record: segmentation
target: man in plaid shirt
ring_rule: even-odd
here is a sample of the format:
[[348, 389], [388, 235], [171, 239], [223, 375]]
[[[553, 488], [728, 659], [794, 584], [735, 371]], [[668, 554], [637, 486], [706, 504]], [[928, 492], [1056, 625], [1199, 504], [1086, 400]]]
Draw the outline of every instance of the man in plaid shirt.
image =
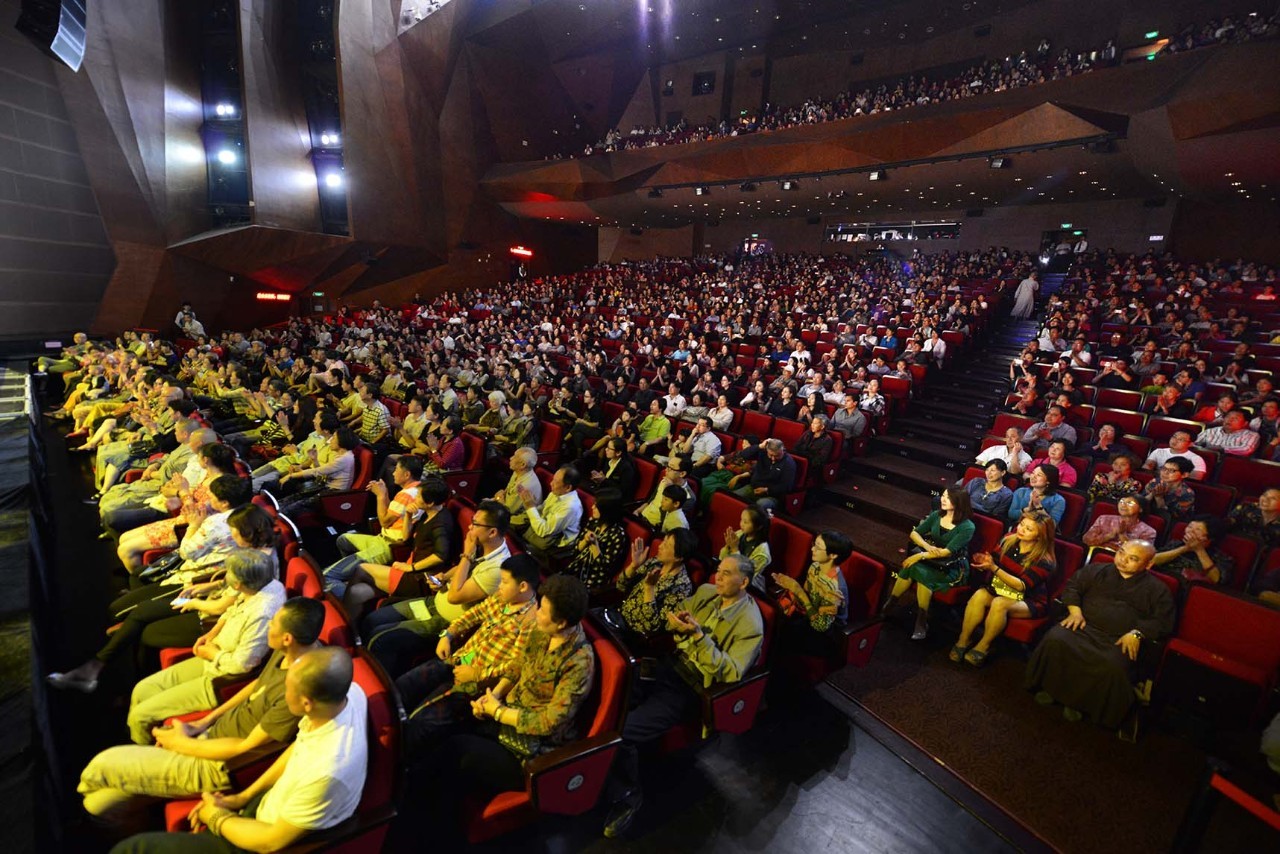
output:
[[534, 627], [540, 571], [536, 561], [524, 554], [507, 558], [501, 565], [501, 579], [496, 592], [452, 622], [440, 636], [435, 658], [410, 670], [396, 680], [396, 686], [410, 714], [404, 733], [406, 748], [411, 754], [447, 735], [458, 723], [471, 718], [471, 702], [484, 688], [493, 686], [505, 677], [513, 681], [519, 676], [521, 653]]

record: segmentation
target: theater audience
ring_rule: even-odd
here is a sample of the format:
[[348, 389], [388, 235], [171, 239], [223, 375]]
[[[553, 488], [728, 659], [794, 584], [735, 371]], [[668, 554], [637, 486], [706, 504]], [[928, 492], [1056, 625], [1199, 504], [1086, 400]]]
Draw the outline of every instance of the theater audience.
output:
[[1142, 520], [1143, 511], [1142, 498], [1129, 494], [1118, 501], [1116, 514], [1106, 514], [1099, 516], [1081, 538], [1085, 545], [1098, 549], [1113, 551], [1117, 550], [1127, 542], [1134, 540], [1152, 543], [1157, 539], [1157, 532]]
[[81, 773], [78, 791], [83, 797], [86, 813], [111, 824], [136, 823], [139, 810], [155, 798], [177, 798], [229, 790], [232, 786], [231, 770], [279, 750], [294, 740], [300, 718], [287, 704], [285, 684], [287, 671], [304, 655], [324, 646], [318, 641], [326, 613], [320, 601], [299, 597], [283, 603], [268, 625], [267, 645], [273, 651], [260, 675], [214, 709], [191, 721], [180, 721], [152, 730], [156, 745], [131, 745], [112, 747], [96, 755]]
[[994, 445], [981, 452], [977, 457], [977, 463], [985, 467], [991, 460], [999, 460], [1004, 463], [1008, 472], [1015, 475], [1020, 475], [1029, 468], [1032, 462], [1032, 457], [1024, 448], [1022, 442], [1022, 432], [1015, 427], [1011, 427], [1006, 430], [1003, 444]]
[[1075, 447], [1078, 440], [1075, 428], [1065, 421], [1065, 409], [1055, 404], [1047, 408], [1043, 421], [1034, 424], [1026, 430], [1022, 437], [1022, 444], [1032, 449], [1032, 453], [1039, 454], [1045, 453], [1051, 440], [1060, 439], [1066, 442], [1068, 451]]
[[1185, 480], [1193, 470], [1193, 463], [1184, 456], [1171, 456], [1160, 467], [1158, 477], [1147, 484], [1143, 491], [1142, 496], [1154, 510], [1166, 513], [1173, 521], [1188, 520], [1194, 511], [1196, 497], [1194, 491]]
[[1221, 541], [1229, 529], [1224, 519], [1208, 516], [1199, 516], [1186, 524], [1181, 543], [1171, 545], [1155, 554], [1153, 565], [1162, 572], [1177, 578], [1185, 584], [1192, 582], [1208, 582], [1214, 584], [1229, 584], [1234, 570], [1234, 559], [1220, 548]]
[[1229, 512], [1228, 519], [1232, 533], [1257, 539], [1267, 548], [1274, 548], [1280, 545], [1280, 488], [1268, 488], [1258, 498], [1257, 502], [1241, 502], [1234, 505]]
[[617, 576], [616, 587], [625, 597], [620, 609], [625, 624], [631, 631], [641, 635], [653, 635], [667, 629], [667, 615], [675, 610], [693, 591], [686, 563], [697, 551], [697, 537], [689, 531], [677, 530], [666, 534], [661, 540], [656, 555], [650, 558], [650, 545], [638, 538], [632, 543], [628, 563]]
[[550, 484], [549, 493], [539, 505], [528, 490], [519, 493], [528, 523], [523, 535], [530, 553], [547, 566], [570, 558], [583, 516], [582, 502], [576, 491], [580, 477], [578, 470], [572, 466], [562, 466], [556, 472]]
[[1092, 503], [1098, 501], [1117, 501], [1126, 496], [1139, 495], [1142, 491], [1142, 484], [1132, 476], [1134, 460], [1127, 452], [1122, 451], [1111, 458], [1109, 471], [1095, 474], [1087, 493], [1088, 500]]
[[574, 545], [573, 555], [564, 571], [582, 580], [589, 590], [599, 590], [611, 582], [622, 566], [628, 547], [626, 530], [622, 522], [625, 508], [622, 492], [607, 486], [596, 492], [596, 499]]
[[718, 556], [720, 561], [732, 554], [740, 554], [748, 557], [754, 568], [753, 586], [763, 592], [766, 578], [765, 573], [772, 561], [772, 556], [768, 542], [771, 522], [770, 516], [753, 503], [742, 510], [738, 529], [727, 528], [724, 533], [724, 544]]
[[836, 631], [848, 622], [849, 590], [840, 566], [853, 554], [853, 545], [849, 537], [838, 531], [826, 530], [815, 537], [811, 550], [811, 562], [802, 579], [798, 580], [782, 572], [771, 573], [772, 582], [783, 591], [777, 599], [786, 618], [780, 626], [780, 642], [792, 654], [828, 657], [844, 643], [843, 635], [834, 636]]
[[887, 611], [915, 585], [918, 610], [912, 640], [922, 640], [927, 637], [929, 607], [934, 593], [949, 589], [965, 582], [968, 575], [968, 547], [975, 530], [969, 493], [962, 488], [953, 486], [943, 490], [940, 500], [941, 509], [930, 514], [911, 531], [912, 553], [903, 560], [885, 606]]
[[232, 794], [205, 792], [191, 819], [193, 830], [204, 828], [207, 833], [143, 834], [130, 838], [112, 850], [121, 854], [138, 854], [160, 850], [211, 852], [278, 851], [304, 839], [306, 834], [336, 826], [354, 814], [363, 793], [368, 757], [368, 719], [366, 695], [353, 680], [353, 665], [349, 654], [341, 648], [324, 648], [304, 653], [289, 668], [285, 678], [285, 696], [289, 711], [300, 719], [296, 741], [268, 770], [242, 791]]
[[1248, 457], [1253, 455], [1260, 442], [1260, 435], [1249, 428], [1247, 416], [1242, 412], [1234, 409], [1224, 415], [1222, 426], [1210, 427], [1202, 431], [1195, 439], [1195, 446], [1219, 451], [1236, 456]]
[[1059, 481], [1058, 469], [1053, 466], [1040, 466], [1031, 470], [1028, 477], [1028, 486], [1019, 488], [1014, 492], [1008, 511], [1008, 519], [1015, 525], [1025, 516], [1043, 512], [1051, 516], [1055, 525], [1060, 523], [1066, 508], [1065, 499], [1057, 493]]
[[995, 518], [1003, 520], [1007, 518], [1009, 509], [1013, 499], [1013, 491], [1005, 484], [1004, 480], [1007, 470], [1005, 462], [998, 457], [987, 462], [983, 469], [983, 477], [973, 477], [964, 485], [973, 510]]
[[1064, 488], [1070, 488], [1076, 485], [1078, 474], [1075, 468], [1066, 458], [1069, 449], [1065, 440], [1056, 439], [1048, 443], [1047, 449], [1044, 455], [1033, 460], [1023, 478], [1029, 481], [1031, 473], [1041, 466], [1051, 466], [1057, 469], [1059, 474], [1059, 485]]
[[1168, 448], [1156, 448], [1148, 456], [1143, 466], [1144, 470], [1153, 471], [1162, 468], [1167, 460], [1174, 457], [1184, 458], [1191, 463], [1192, 468], [1187, 474], [1195, 480], [1203, 480], [1207, 473], [1207, 465], [1203, 457], [1191, 450], [1192, 444], [1192, 438], [1190, 434], [1184, 431], [1177, 431], [1170, 436]]

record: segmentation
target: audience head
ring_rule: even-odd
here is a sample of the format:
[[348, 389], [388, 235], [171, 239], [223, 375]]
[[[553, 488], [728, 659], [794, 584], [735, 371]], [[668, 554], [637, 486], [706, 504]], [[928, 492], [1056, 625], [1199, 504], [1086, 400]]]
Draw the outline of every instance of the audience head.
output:
[[1123, 517], [1140, 517], [1145, 511], [1145, 503], [1141, 496], [1129, 495], [1121, 498], [1117, 503], [1117, 514]]
[[1020, 545], [1021, 563], [1025, 567], [1046, 559], [1050, 562], [1054, 562], [1054, 539], [1056, 532], [1056, 526], [1051, 516], [1043, 511], [1023, 515], [1017, 523], [1010, 535], [1003, 540], [1001, 548], [1002, 552], [1007, 553], [1016, 545]]
[[658, 551], [658, 558], [665, 563], [683, 564], [687, 559], [695, 555], [698, 546], [697, 535], [688, 529], [683, 528], [667, 532], [660, 543]]
[[661, 511], [668, 513], [673, 512], [682, 507], [687, 495], [682, 487], [673, 484], [669, 484], [662, 489], [662, 499], [659, 505]]
[[786, 455], [785, 446], [781, 439], [775, 438], [770, 438], [764, 441], [763, 446], [769, 458], [775, 462], [780, 460]]
[[540, 590], [540, 602], [536, 620], [537, 629], [554, 634], [566, 631], [578, 625], [586, 613], [588, 605], [588, 592], [583, 582], [574, 576], [563, 574], [555, 574], [542, 583]]
[[318, 641], [325, 621], [325, 608], [321, 601], [302, 596], [298, 596], [284, 602], [271, 620], [268, 630], [268, 645], [274, 650], [312, 646]]
[[854, 549], [851, 539], [844, 533], [833, 529], [829, 529], [821, 532], [815, 539], [811, 550], [813, 559], [818, 563], [822, 563], [829, 559], [833, 564], [840, 565], [852, 555]]
[[1009, 468], [1004, 460], [997, 459], [993, 459], [984, 466], [984, 472], [986, 479], [993, 482], [1002, 481]]
[[272, 517], [260, 507], [251, 503], [244, 503], [229, 514], [227, 522], [237, 547], [244, 549], [261, 549], [274, 548], [277, 541], [277, 535]]
[[714, 585], [720, 597], [725, 600], [736, 600], [747, 594], [747, 588], [755, 574], [755, 569], [750, 559], [740, 553], [732, 553], [724, 557], [718, 564], [714, 578]]
[[971, 497], [967, 490], [960, 486], [952, 486], [943, 490], [940, 500], [942, 511], [951, 511], [953, 524], [957, 524], [972, 518], [973, 511]]
[[1167, 484], [1176, 484], [1183, 480], [1195, 470], [1194, 464], [1189, 459], [1179, 456], [1172, 456], [1167, 459], [1161, 467], [1160, 472], [1161, 481]]
[[551, 491], [558, 495], [565, 495], [575, 490], [580, 482], [580, 474], [577, 468], [571, 465], [566, 465], [559, 468], [553, 477], [551, 484]]
[[210, 494], [228, 510], [236, 508], [249, 503], [253, 497], [251, 481], [233, 474], [225, 474], [216, 478], [209, 484]]
[[509, 468], [514, 472], [520, 473], [534, 469], [537, 463], [537, 453], [535, 449], [529, 446], [524, 446], [513, 452], [509, 461]]
[[1038, 466], [1030, 472], [1028, 482], [1033, 489], [1039, 488], [1044, 495], [1051, 495], [1056, 494], [1060, 481], [1060, 472], [1055, 466], [1042, 464]]
[[621, 522], [625, 513], [625, 505], [624, 498], [620, 490], [615, 487], [607, 486], [602, 488], [596, 493], [592, 516], [606, 524], [616, 524]]
[[420, 481], [424, 467], [423, 460], [419, 457], [411, 455], [402, 455], [396, 463], [394, 476], [396, 484], [403, 485]]
[[222, 474], [232, 474], [235, 470], [236, 455], [234, 450], [226, 445], [216, 443], [202, 446], [199, 451], [200, 460], [206, 471], [215, 471]]
[[494, 541], [504, 538], [510, 529], [510, 512], [506, 506], [500, 502], [489, 499], [480, 502], [473, 516], [472, 527], [479, 527], [481, 536]]
[[442, 478], [431, 476], [423, 479], [419, 486], [419, 501], [425, 508], [442, 507], [446, 504], [451, 494], [451, 489]]
[[678, 486], [682, 486], [687, 478], [689, 473], [691, 464], [689, 458], [677, 455], [669, 457], [664, 475], [668, 483], [672, 483]]
[[334, 434], [331, 442], [339, 449], [345, 451], [353, 451], [359, 444], [359, 437], [348, 427], [340, 427]]
[[189, 437], [188, 446], [193, 452], [198, 452], [201, 448], [218, 443], [218, 437], [216, 432], [209, 428], [200, 428], [192, 431]]
[[1118, 572], [1125, 577], [1130, 577], [1146, 571], [1150, 568], [1156, 552], [1154, 545], [1149, 542], [1141, 540], [1127, 540], [1117, 551], [1114, 557], [1114, 563]]
[[526, 553], [508, 557], [501, 565], [500, 583], [497, 592], [498, 601], [504, 604], [527, 601], [535, 595], [538, 590], [541, 579], [541, 571], [538, 562]]
[[276, 563], [274, 557], [255, 550], [247, 549], [237, 549], [226, 558], [223, 564], [228, 580], [233, 583], [233, 588], [243, 593], [254, 594], [261, 590], [276, 578]]
[[740, 516], [740, 522], [739, 529], [743, 536], [752, 547], [761, 543], [767, 542], [771, 526], [771, 517], [757, 505], [753, 503], [744, 508]]
[[292, 714], [317, 719], [328, 720], [340, 711], [346, 700], [353, 678], [353, 663], [348, 652], [340, 647], [323, 647], [306, 653], [291, 665], [286, 674], [286, 704]]

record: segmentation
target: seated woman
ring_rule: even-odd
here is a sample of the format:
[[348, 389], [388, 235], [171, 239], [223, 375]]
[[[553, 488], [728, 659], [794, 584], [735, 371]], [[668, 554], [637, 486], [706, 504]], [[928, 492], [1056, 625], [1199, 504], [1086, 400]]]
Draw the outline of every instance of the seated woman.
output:
[[772, 560], [768, 540], [771, 522], [769, 515], [755, 504], [750, 504], [741, 512], [739, 529], [725, 529], [724, 544], [717, 559], [722, 560], [730, 554], [736, 553], [744, 555], [751, 561], [755, 575], [752, 580], [752, 585], [761, 591], [765, 590], [766, 571]]
[[625, 510], [624, 494], [616, 488], [606, 486], [597, 491], [588, 521], [581, 527], [579, 537], [575, 540], [573, 556], [565, 572], [581, 579], [590, 591], [609, 585], [621, 567], [627, 551], [627, 535], [622, 521]]
[[787, 651], [794, 654], [827, 657], [840, 648], [844, 637], [832, 637], [832, 632], [847, 623], [849, 591], [841, 567], [853, 552], [853, 544], [847, 535], [835, 530], [825, 530], [815, 538], [811, 551], [811, 562], [803, 579], [798, 581], [782, 572], [772, 573], [772, 580], [783, 592], [778, 602], [788, 618], [781, 625], [780, 642]]
[[1058, 469], [1053, 466], [1038, 466], [1029, 472], [1029, 486], [1020, 488], [1014, 492], [1008, 513], [1009, 520], [1015, 524], [1025, 515], [1042, 511], [1049, 514], [1056, 525], [1060, 523], [1066, 508], [1065, 498], [1057, 494], [1059, 479]]
[[1207, 582], [1215, 584], [1226, 584], [1230, 582], [1234, 568], [1234, 559], [1218, 547], [1228, 532], [1227, 523], [1220, 518], [1203, 515], [1198, 516], [1186, 525], [1182, 543], [1169, 546], [1155, 554], [1152, 566], [1163, 572], [1177, 577], [1184, 585], [1191, 582]]
[[1234, 533], [1258, 539], [1268, 548], [1280, 547], [1280, 488], [1269, 488], [1260, 495], [1256, 503], [1248, 502], [1240, 502], [1233, 507], [1228, 516], [1228, 521]]
[[[1054, 549], [1055, 522], [1045, 513], [1034, 513], [1021, 518], [1013, 532], [1003, 538], [998, 556], [983, 552], [973, 555], [972, 567], [993, 573], [989, 584], [975, 592], [966, 606], [961, 633], [948, 658], [956, 662], [962, 660], [974, 666], [983, 666], [995, 640], [1003, 633], [1009, 619], [1042, 617], [1048, 610], [1048, 585], [1058, 569]], [[981, 625], [981, 638], [971, 646], [971, 641]]]
[[1118, 452], [1125, 452], [1125, 446], [1118, 442], [1120, 434], [1118, 427], [1112, 423], [1105, 423], [1099, 427], [1096, 440], [1084, 450], [1086, 454], [1095, 460], [1106, 460], [1112, 457]]
[[500, 792], [525, 789], [524, 763], [579, 738], [579, 711], [594, 683], [596, 663], [592, 646], [580, 624], [588, 606], [588, 593], [579, 579], [563, 574], [552, 576], [540, 585], [536, 624], [521, 657], [519, 676], [514, 680], [507, 678], [472, 702], [474, 729], [425, 746], [413, 766], [429, 771], [425, 781], [429, 789], [423, 803], [430, 811], [430, 826], [436, 830], [438, 843], [456, 833], [460, 803], [464, 797], [488, 797]]
[[1036, 468], [1042, 466], [1051, 466], [1057, 469], [1059, 474], [1058, 482], [1061, 487], [1066, 488], [1074, 487], [1078, 478], [1078, 472], [1066, 458], [1069, 449], [1067, 441], [1060, 439], [1053, 439], [1048, 446], [1045, 455], [1034, 459], [1023, 477], [1029, 480], [1031, 472]]
[[360, 444], [357, 436], [350, 428], [340, 427], [330, 438], [326, 455], [317, 454], [312, 457], [312, 465], [297, 472], [291, 472], [282, 476], [278, 485], [287, 495], [280, 502], [280, 513], [291, 516], [310, 508], [322, 492], [349, 489], [354, 481], [356, 463], [353, 451]]
[[395, 561], [389, 565], [367, 562], [359, 563], [348, 583], [333, 591], [341, 596], [348, 614], [358, 621], [366, 604], [376, 598], [380, 592], [400, 599], [427, 596], [433, 591], [428, 582], [428, 577], [451, 566], [455, 524], [452, 514], [445, 507], [452, 491], [443, 480], [434, 477], [425, 479], [420, 483], [417, 504], [413, 509], [421, 514], [413, 525], [412, 551], [407, 561]]
[[831, 457], [835, 442], [827, 433], [828, 417], [824, 414], [818, 414], [805, 421], [809, 428], [796, 442], [791, 452], [807, 459], [809, 476], [816, 483], [820, 483], [822, 468]]
[[238, 676], [251, 672], [263, 659], [268, 649], [266, 634], [269, 622], [286, 598], [284, 586], [276, 578], [275, 561], [257, 551], [241, 550], [229, 556], [224, 564], [227, 582], [235, 597], [232, 604], [209, 631], [197, 638], [192, 648], [193, 657], [146, 677], [134, 687], [127, 721], [135, 744], [150, 744], [152, 727], [170, 717], [194, 711], [214, 708], [219, 701], [212, 681], [219, 676]]
[[142, 558], [145, 551], [176, 548], [180, 541], [176, 530], [179, 525], [198, 526], [208, 514], [211, 482], [223, 475], [235, 475], [235, 453], [229, 446], [218, 444], [203, 445], [197, 453], [204, 476], [196, 485], [188, 484], [181, 476], [175, 478], [178, 488], [176, 499], [180, 504], [177, 515], [150, 523], [123, 533], [118, 543], [117, 552], [122, 564], [131, 575], [136, 575], [142, 568]]
[[590, 481], [592, 491], [610, 488], [617, 490], [624, 498], [630, 498], [634, 490], [636, 475], [636, 468], [627, 447], [627, 440], [619, 436], [614, 436], [605, 440], [605, 444], [602, 453], [602, 469], [591, 472]]
[[639, 538], [633, 542], [628, 563], [617, 577], [616, 587], [625, 597], [620, 610], [627, 628], [638, 634], [647, 636], [660, 633], [666, 629], [668, 613], [675, 613], [686, 598], [692, 595], [693, 586], [686, 568], [686, 561], [696, 553], [697, 536], [687, 529], [677, 529], [666, 534], [661, 540], [656, 556], [649, 558], [650, 546]]
[[903, 562], [884, 607], [887, 611], [915, 584], [918, 609], [912, 640], [922, 640], [927, 637], [929, 608], [933, 594], [962, 584], [968, 577], [968, 547], [975, 531], [969, 494], [962, 488], [953, 486], [944, 490], [940, 498], [941, 509], [932, 513], [919, 523], [910, 535], [914, 551]]
[[[212, 486], [214, 508], [220, 512], [206, 519], [200, 530], [210, 527], [226, 529], [225, 541], [221, 535], [207, 537], [208, 549], [197, 558], [185, 560], [180, 569], [164, 580], [129, 591], [113, 601], [107, 610], [113, 620], [122, 620], [111, 634], [107, 642], [92, 658], [66, 673], [49, 674], [48, 683], [59, 688], [72, 688], [89, 694], [96, 689], [99, 677], [106, 664], [125, 652], [144, 646], [163, 648], [189, 646], [200, 633], [200, 614], [206, 612], [205, 601], [193, 597], [222, 590], [223, 564], [229, 555], [241, 549], [252, 549], [274, 558], [276, 535], [271, 517], [260, 508], [250, 503], [246, 480], [222, 475]], [[176, 606], [172, 603], [179, 598], [191, 601]], [[229, 508], [236, 501], [235, 510]]]
[[867, 381], [857, 406], [868, 418], [874, 420], [884, 415], [886, 411], [886, 401], [879, 392], [879, 380], [873, 377]]
[[984, 476], [972, 478], [965, 485], [973, 510], [1002, 520], [1006, 518], [1014, 494], [1003, 481], [1008, 469], [1007, 465], [1002, 459], [993, 459], [984, 466]]
[[1130, 495], [1121, 498], [1117, 505], [1117, 514], [1100, 515], [1082, 537], [1082, 541], [1089, 547], [1115, 552], [1129, 540], [1139, 540], [1150, 543], [1155, 541], [1158, 532], [1141, 520], [1145, 509], [1145, 503], [1141, 497]]
[[1098, 501], [1117, 501], [1127, 496], [1138, 495], [1142, 492], [1142, 484], [1131, 475], [1136, 461], [1127, 452], [1123, 451], [1114, 455], [1110, 461], [1111, 470], [1106, 473], [1100, 473], [1095, 475], [1088, 491], [1087, 496], [1090, 503]]

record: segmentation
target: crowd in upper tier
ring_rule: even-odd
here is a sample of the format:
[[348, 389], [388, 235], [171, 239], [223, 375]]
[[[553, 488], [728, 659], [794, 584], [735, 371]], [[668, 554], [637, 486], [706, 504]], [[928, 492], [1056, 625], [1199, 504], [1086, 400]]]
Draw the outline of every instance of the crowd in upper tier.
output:
[[[692, 125], [685, 117], [666, 127], [637, 125], [627, 132], [614, 128], [599, 142], [582, 151], [552, 155], [554, 159], [731, 137], [905, 109], [1030, 86], [1077, 75], [1116, 64], [1121, 56], [1113, 39], [1081, 52], [1070, 48], [1055, 49], [1045, 38], [1034, 49], [980, 63], [944, 79], [930, 79], [924, 73], [859, 91], [844, 91], [831, 98], [812, 98], [791, 107], [768, 103], [758, 114], [745, 115], [735, 120], [723, 119], [717, 124]], [[1181, 27], [1155, 57], [1223, 44], [1231, 44], [1276, 37], [1280, 32], [1280, 12], [1269, 16], [1256, 15], [1235, 19], [1227, 17]]]

